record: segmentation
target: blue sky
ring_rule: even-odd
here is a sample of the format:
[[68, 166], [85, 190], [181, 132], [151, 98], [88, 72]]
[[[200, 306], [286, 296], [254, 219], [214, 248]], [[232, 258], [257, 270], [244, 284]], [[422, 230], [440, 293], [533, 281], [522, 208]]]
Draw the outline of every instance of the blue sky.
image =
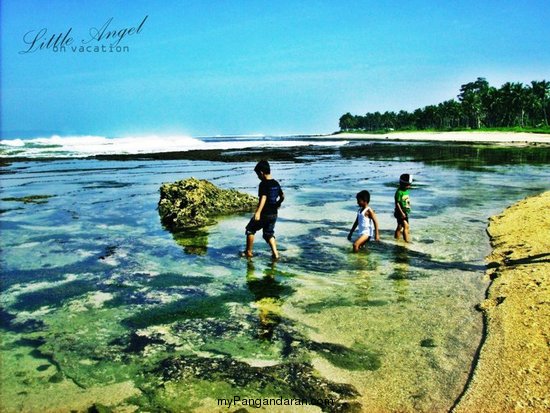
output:
[[[84, 134], [119, 136], [178, 133], [187, 135], [324, 133], [338, 130], [338, 118], [345, 112], [361, 114], [371, 111], [410, 110], [456, 97], [461, 84], [484, 77], [494, 86], [510, 81], [550, 80], [550, 9], [548, 1], [352, 1], [138, 1], [50, 1], [2, 0], [1, 5], [1, 128], [3, 137], [57, 133], [65, 135]], [[73, 48], [89, 37], [90, 28], [99, 28], [112, 18], [108, 31], [138, 26], [146, 15], [141, 32], [122, 39], [119, 46], [128, 46], [128, 52], [72, 52], [69, 46], [64, 53], [47, 49], [21, 54], [29, 47], [24, 42], [25, 33], [28, 40], [42, 29], [47, 29], [45, 39], [71, 30]], [[109, 47], [111, 40], [102, 39], [87, 44]]]

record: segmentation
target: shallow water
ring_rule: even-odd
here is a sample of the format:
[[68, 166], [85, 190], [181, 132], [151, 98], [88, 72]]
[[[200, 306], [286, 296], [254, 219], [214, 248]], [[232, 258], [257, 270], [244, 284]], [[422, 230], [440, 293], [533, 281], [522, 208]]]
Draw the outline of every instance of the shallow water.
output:
[[[272, 162], [273, 174], [281, 183], [287, 195], [275, 230], [283, 259], [273, 264], [262, 237], [256, 237], [256, 257], [249, 261], [238, 257], [244, 243], [244, 229], [250, 214], [220, 218], [217, 224], [192, 234], [174, 236], [162, 227], [156, 208], [160, 184], [192, 176], [207, 179], [220, 186], [255, 193], [258, 182], [252, 170], [254, 162], [64, 160], [52, 162], [21, 162], [3, 167], [0, 220], [2, 256], [2, 397], [5, 411], [58, 411], [85, 410], [94, 403], [116, 406], [121, 411], [137, 405], [141, 411], [228, 411], [227, 406], [218, 406], [217, 398], [332, 398], [335, 405], [323, 406], [325, 411], [447, 411], [462, 391], [482, 334], [482, 318], [473, 306], [482, 300], [487, 283], [483, 276], [489, 244], [485, 231], [488, 217], [523, 197], [548, 189], [549, 166], [482, 158], [468, 164], [444, 154], [425, 162], [393, 155], [377, 160], [358, 150], [335, 152], [318, 160], [303, 158], [300, 163]], [[353, 255], [346, 237], [356, 214], [355, 193], [366, 188], [372, 193], [371, 206], [379, 216], [382, 240]], [[393, 195], [397, 178], [403, 171], [414, 174], [412, 225], [413, 243], [408, 246], [393, 240]], [[6, 200], [38, 195], [50, 196], [22, 201]], [[319, 411], [319, 407], [309, 406], [302, 411]]]

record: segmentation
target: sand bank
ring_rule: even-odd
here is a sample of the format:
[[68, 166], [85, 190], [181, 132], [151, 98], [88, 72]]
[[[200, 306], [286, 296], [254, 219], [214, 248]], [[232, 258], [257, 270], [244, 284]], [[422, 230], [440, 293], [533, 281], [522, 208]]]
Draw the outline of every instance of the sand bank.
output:
[[331, 138], [352, 139], [385, 140], [422, 141], [432, 141], [473, 142], [504, 143], [546, 143], [550, 144], [550, 134], [540, 134], [520, 132], [394, 132], [385, 134], [374, 134], [342, 133], [330, 136]]
[[489, 260], [488, 276], [494, 279], [488, 291], [487, 298], [481, 305], [486, 317], [486, 338], [482, 346], [477, 366], [465, 393], [454, 412], [501, 412], [522, 411], [541, 412], [550, 410], [550, 237], [550, 190], [540, 195], [526, 199], [508, 208], [500, 215], [491, 218], [488, 231], [494, 248]]

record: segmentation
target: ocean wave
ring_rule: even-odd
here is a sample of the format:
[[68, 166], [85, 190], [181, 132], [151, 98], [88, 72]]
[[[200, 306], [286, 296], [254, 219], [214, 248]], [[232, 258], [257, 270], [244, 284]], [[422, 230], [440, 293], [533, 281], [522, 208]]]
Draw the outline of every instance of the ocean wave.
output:
[[139, 154], [215, 149], [222, 150], [241, 149], [254, 147], [265, 148], [315, 145], [326, 146], [338, 146], [347, 143], [346, 141], [305, 140], [294, 137], [239, 136], [217, 140], [216, 137], [204, 138], [195, 138], [181, 135], [171, 136], [160, 136], [154, 135], [110, 138], [110, 137], [88, 135], [76, 136], [54, 136], [29, 139], [8, 139], [0, 140], [0, 157], [83, 157], [98, 155]]

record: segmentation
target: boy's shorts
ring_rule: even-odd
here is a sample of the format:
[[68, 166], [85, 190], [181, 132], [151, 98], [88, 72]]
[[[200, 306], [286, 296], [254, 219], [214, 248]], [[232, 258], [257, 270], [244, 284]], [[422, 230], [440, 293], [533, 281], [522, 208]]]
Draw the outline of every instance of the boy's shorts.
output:
[[246, 227], [246, 235], [255, 234], [258, 230], [263, 229], [263, 238], [268, 242], [274, 235], [274, 229], [277, 218], [277, 214], [271, 215], [261, 216], [259, 221], [257, 221], [252, 218]]
[[404, 222], [408, 222], [409, 218], [408, 214], [406, 214], [405, 218], [402, 217], [400, 213], [396, 210], [394, 212], [394, 217], [396, 218], [399, 225], [403, 225]]

